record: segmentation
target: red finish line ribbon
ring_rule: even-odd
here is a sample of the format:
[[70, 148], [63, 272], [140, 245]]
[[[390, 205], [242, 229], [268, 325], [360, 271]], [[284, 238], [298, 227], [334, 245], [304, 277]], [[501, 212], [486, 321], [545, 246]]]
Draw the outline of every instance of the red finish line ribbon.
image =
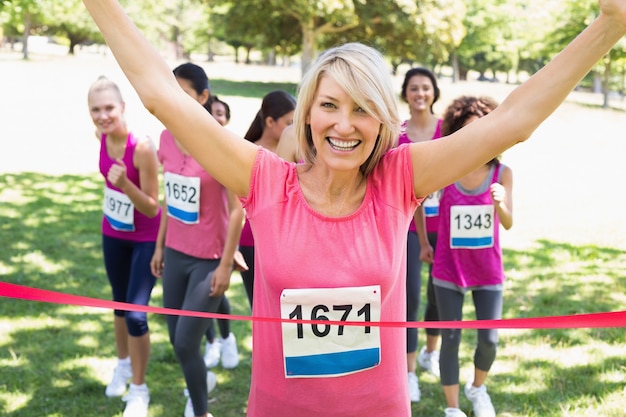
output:
[[596, 328], [626, 327], [626, 311], [569, 315], [563, 316], [552, 316], [532, 318], [520, 318], [493, 320], [409, 322], [367, 322], [316, 320], [296, 320], [277, 318], [211, 313], [147, 306], [118, 302], [62, 293], [4, 282], [0, 282], [0, 297], [10, 298], [58, 304], [142, 312], [160, 314], [248, 321], [281, 323], [285, 322], [292, 323], [353, 326], [365, 326], [420, 328], [449, 328], [456, 329], [460, 328], [481, 329], [547, 329]]

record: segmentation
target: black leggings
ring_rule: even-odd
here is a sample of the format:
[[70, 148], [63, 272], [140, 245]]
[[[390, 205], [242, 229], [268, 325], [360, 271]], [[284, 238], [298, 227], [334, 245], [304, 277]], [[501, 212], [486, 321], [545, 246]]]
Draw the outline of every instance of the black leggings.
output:
[[[224, 297], [210, 297], [212, 275], [220, 260], [207, 260], [196, 258], [166, 247], [164, 254], [163, 285], [163, 299], [164, 307], [169, 308], [216, 313]], [[201, 341], [210, 323], [210, 319], [187, 316], [170, 315], [166, 316], [170, 340], [182, 369], [193, 406], [195, 415], [203, 415], [208, 411], [207, 371], [205, 363], [200, 351]]]
[[[425, 308], [424, 321], [439, 321], [439, 315], [437, 305], [436, 298], [432, 275], [433, 264], [429, 264], [429, 273], [427, 283], [427, 302]], [[433, 250], [436, 248], [437, 242], [437, 232], [428, 233], [428, 240]], [[430, 328], [425, 329], [427, 335], [432, 336], [440, 336], [440, 329]]]
[[[104, 263], [106, 271], [111, 287], [114, 301], [124, 302], [147, 306], [150, 300], [152, 290], [155, 284], [156, 279], [152, 274], [150, 267], [150, 262], [155, 246], [155, 242], [136, 242], [102, 235], [102, 244]], [[139, 337], [147, 334], [149, 330], [147, 316], [145, 312], [114, 310], [115, 316], [124, 317], [129, 335]]]
[[[421, 271], [422, 263], [419, 256], [421, 249], [417, 233], [409, 231], [407, 238], [407, 260], [406, 283], [406, 303], [407, 307], [406, 318], [406, 322], [414, 322], [418, 321], [418, 314], [420, 301], [421, 281]], [[417, 328], [407, 328], [407, 353], [417, 352], [418, 334]]]
[[254, 278], [255, 269], [254, 266], [254, 246], [240, 246], [239, 250], [243, 256], [245, 261], [249, 267], [248, 271], [241, 271], [241, 275], [245, 290], [248, 297], [249, 303], [252, 310], [253, 300]]
[[[461, 340], [461, 329], [441, 329], [442, 335], [440, 357], [440, 372], [441, 384], [445, 386], [459, 384], [459, 347]], [[503, 300], [502, 291], [492, 290], [473, 290], [472, 294], [477, 320], [485, 320], [500, 319], [502, 314], [502, 304]], [[496, 357], [498, 337], [496, 329], [478, 329], [477, 345], [474, 356], [474, 365], [478, 370], [489, 371]], [[464, 294], [459, 291], [446, 288], [435, 285], [439, 317], [441, 321], [462, 321], [462, 311]]]
[[[215, 331], [215, 327], [214, 323], [217, 321], [220, 336], [224, 339], [228, 338], [230, 333], [230, 319], [219, 319], [215, 320], [211, 319], [209, 321], [209, 325], [205, 333], [206, 337], [209, 342], [213, 343], [216, 337]], [[230, 303], [227, 296], [224, 295], [222, 302], [215, 313], [224, 314], [231, 314], [231, 310]]]

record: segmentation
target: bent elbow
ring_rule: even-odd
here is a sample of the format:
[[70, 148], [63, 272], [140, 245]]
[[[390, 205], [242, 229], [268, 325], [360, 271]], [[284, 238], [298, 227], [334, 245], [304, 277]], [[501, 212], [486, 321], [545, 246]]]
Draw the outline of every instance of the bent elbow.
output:
[[160, 205], [159, 207], [158, 205], [155, 207], [151, 207], [150, 209], [143, 213], [145, 216], [151, 219], [154, 218], [161, 213]]

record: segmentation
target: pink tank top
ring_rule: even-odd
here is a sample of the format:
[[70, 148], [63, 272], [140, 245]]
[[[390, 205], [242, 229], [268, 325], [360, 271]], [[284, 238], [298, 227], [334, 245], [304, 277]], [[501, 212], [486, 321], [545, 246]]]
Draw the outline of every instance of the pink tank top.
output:
[[[425, 212], [426, 232], [429, 233], [436, 233], [438, 229], [438, 204], [429, 204], [424, 207]], [[404, 121], [401, 126], [401, 132], [398, 139], [398, 145], [406, 143], [413, 143], [408, 136], [406, 131], [407, 121]], [[437, 139], [441, 137], [441, 130], [442, 120], [439, 118], [432, 140]], [[416, 232], [416, 227], [414, 221], [411, 221], [409, 228], [409, 232]], [[435, 199], [430, 201], [436, 201]]]
[[[435, 285], [439, 281], [463, 288], [482, 286], [489, 286], [502, 284], [505, 278], [499, 236], [499, 219], [493, 203], [489, 187], [484, 191], [476, 195], [471, 195], [463, 191], [457, 182], [444, 188], [440, 202], [440, 223], [432, 275], [435, 280]], [[491, 178], [490, 184], [497, 183], [502, 167], [498, 165], [490, 170]]]
[[253, 247], [254, 245], [254, 239], [250, 225], [246, 215], [245, 221], [240, 238], [239, 246], [244, 246]]
[[[133, 210], [134, 226], [132, 229], [119, 227], [114, 228], [112, 225], [114, 220], [104, 215], [102, 221], [102, 233], [106, 236], [127, 240], [141, 242], [145, 242], [156, 241], [160, 222], [161, 211], [154, 217], [150, 218], [135, 209]], [[140, 182], [139, 173], [133, 162], [133, 158], [136, 146], [138, 141], [131, 132], [128, 136], [124, 155], [122, 159], [126, 167], [128, 179], [139, 188]], [[115, 162], [108, 154], [106, 147], [106, 135], [102, 135], [101, 142], [99, 164], [99, 169], [105, 180], [106, 188], [122, 194], [122, 191], [107, 180], [107, 174], [110, 168]]]

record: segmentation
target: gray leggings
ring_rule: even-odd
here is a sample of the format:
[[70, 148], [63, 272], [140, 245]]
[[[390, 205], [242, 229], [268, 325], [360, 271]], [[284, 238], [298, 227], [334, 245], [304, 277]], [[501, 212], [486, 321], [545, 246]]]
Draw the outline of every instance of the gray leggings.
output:
[[[407, 238], [407, 260], [406, 283], [406, 293], [407, 311], [406, 318], [407, 322], [414, 322], [418, 321], [418, 314], [420, 302], [421, 280], [421, 273], [422, 263], [419, 256], [421, 249], [417, 233], [409, 231]], [[417, 351], [418, 337], [418, 333], [417, 328], [407, 328], [407, 353], [413, 353]]]
[[[445, 386], [459, 384], [459, 347], [461, 340], [461, 329], [441, 329], [440, 372], [441, 384]], [[492, 290], [472, 290], [472, 294], [477, 320], [483, 320], [500, 319], [502, 314], [502, 306], [503, 300], [502, 291]], [[477, 344], [474, 356], [474, 365], [478, 370], [489, 371], [496, 357], [498, 337], [496, 329], [477, 329]], [[435, 285], [435, 291], [440, 321], [461, 321], [464, 294], [458, 291]]]
[[[217, 311], [224, 297], [209, 297], [212, 274], [219, 264], [219, 260], [205, 260], [189, 256], [170, 248], [166, 247], [164, 253], [163, 286], [163, 307], [213, 313]], [[200, 349], [202, 339], [209, 325], [210, 319], [183, 316], [166, 315], [170, 340], [182, 369], [193, 406], [195, 415], [202, 415], [208, 412], [207, 371]]]

